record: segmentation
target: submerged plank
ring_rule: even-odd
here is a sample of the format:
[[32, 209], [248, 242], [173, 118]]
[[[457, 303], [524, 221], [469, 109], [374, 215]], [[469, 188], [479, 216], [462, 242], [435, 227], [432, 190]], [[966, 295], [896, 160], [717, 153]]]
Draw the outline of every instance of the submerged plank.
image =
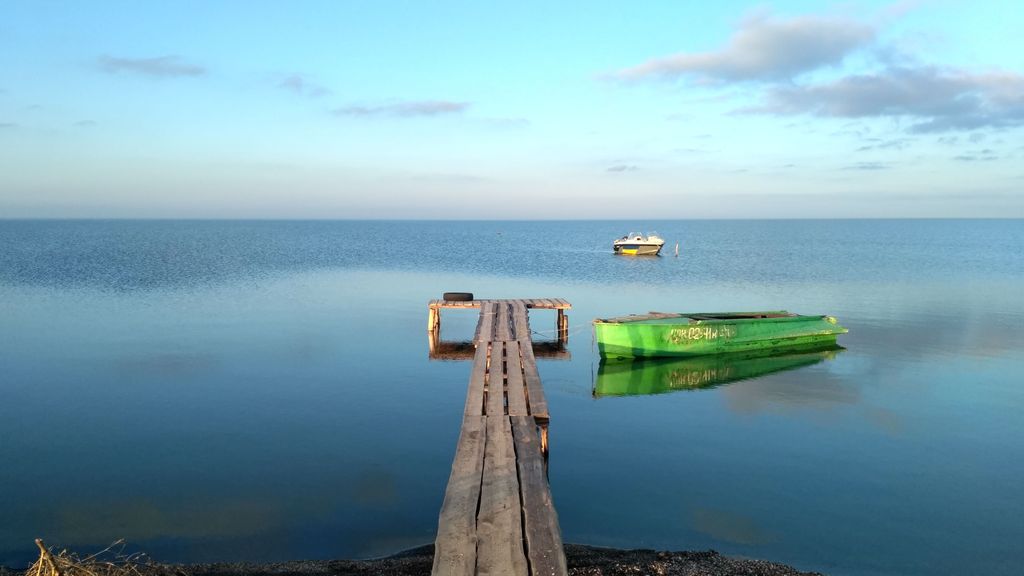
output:
[[479, 510], [477, 516], [477, 575], [496, 575], [527, 576], [527, 565], [523, 541], [519, 478], [511, 425], [507, 416], [487, 416], [487, 435]]
[[474, 574], [477, 562], [477, 510], [480, 497], [486, 439], [486, 416], [465, 416], [439, 518], [432, 574], [450, 576]]
[[532, 417], [510, 416], [514, 439], [523, 513], [523, 532], [532, 575], [554, 576], [567, 574], [567, 568], [558, 520], [544, 471], [543, 459], [535, 422]]

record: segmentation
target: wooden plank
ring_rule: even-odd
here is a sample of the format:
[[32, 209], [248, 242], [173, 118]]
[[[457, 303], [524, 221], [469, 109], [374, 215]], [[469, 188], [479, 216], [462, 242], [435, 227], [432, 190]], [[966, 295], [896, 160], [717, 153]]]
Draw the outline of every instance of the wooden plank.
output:
[[491, 311], [493, 327], [490, 336], [491, 341], [499, 340], [498, 332], [500, 323], [500, 303], [491, 303], [489, 307]]
[[475, 350], [473, 366], [471, 372], [467, 393], [467, 397], [464, 415], [469, 416], [482, 416], [484, 413], [484, 390], [490, 344], [486, 342], [479, 344]]
[[449, 480], [439, 517], [432, 574], [449, 576], [474, 574], [477, 562], [477, 510], [480, 497], [486, 439], [486, 416], [464, 416], [463, 423]]
[[489, 416], [499, 416], [505, 414], [504, 373], [504, 342], [492, 342], [489, 366], [487, 373], [487, 389], [485, 405], [485, 413]]
[[500, 307], [498, 303], [494, 302], [489, 302], [487, 308], [492, 318], [492, 327], [489, 339], [493, 341], [497, 339], [497, 333], [499, 322], [499, 311]]
[[522, 299], [509, 301], [510, 329], [510, 340], [518, 339], [520, 330], [519, 326], [520, 322], [518, 311], [521, 308], [525, 309]]
[[482, 307], [479, 315], [478, 316], [478, 320], [474, 331], [474, 335], [472, 340], [475, 344], [481, 340], [480, 336], [485, 316], [486, 307]]
[[477, 342], [487, 342], [493, 340], [494, 329], [495, 323], [496, 309], [495, 305], [489, 303], [482, 306], [478, 323], [475, 340]]
[[509, 305], [505, 302], [501, 302], [497, 305], [496, 324], [494, 339], [504, 341], [511, 340], [511, 331], [510, 322]]
[[549, 417], [547, 405], [536, 364], [536, 360], [531, 346], [520, 346], [524, 376], [524, 380], [527, 391], [527, 395], [529, 406], [529, 411], [537, 420], [547, 420]]
[[478, 575], [495, 575], [526, 576], [528, 568], [523, 544], [522, 515], [518, 470], [512, 428], [507, 416], [487, 416], [487, 440], [484, 459], [479, 511], [477, 515], [477, 559], [476, 570]]
[[530, 339], [531, 335], [528, 314], [526, 306], [521, 301], [513, 306], [513, 313], [514, 337], [519, 340], [523, 340]]
[[[506, 384], [507, 411], [510, 416], [525, 416], [529, 414], [526, 398], [526, 392], [522, 369], [522, 363], [520, 355], [521, 342], [515, 341], [506, 344]], [[531, 346], [528, 342], [524, 346]]]
[[514, 438], [523, 516], [523, 532], [532, 575], [554, 576], [567, 575], [567, 567], [558, 520], [545, 474], [542, 454], [534, 420], [530, 417], [515, 416], [510, 417]]
[[439, 307], [448, 308], [477, 308], [481, 306], [481, 301], [474, 300], [472, 301], [457, 301], [437, 300], [432, 302], [437, 302]]

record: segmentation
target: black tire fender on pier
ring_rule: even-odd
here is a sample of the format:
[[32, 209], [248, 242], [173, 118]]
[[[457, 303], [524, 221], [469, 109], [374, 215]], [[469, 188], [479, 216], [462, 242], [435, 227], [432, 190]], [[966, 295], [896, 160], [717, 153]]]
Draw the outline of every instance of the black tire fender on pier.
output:
[[473, 301], [473, 294], [468, 292], [445, 292], [443, 295], [443, 300], [450, 301]]

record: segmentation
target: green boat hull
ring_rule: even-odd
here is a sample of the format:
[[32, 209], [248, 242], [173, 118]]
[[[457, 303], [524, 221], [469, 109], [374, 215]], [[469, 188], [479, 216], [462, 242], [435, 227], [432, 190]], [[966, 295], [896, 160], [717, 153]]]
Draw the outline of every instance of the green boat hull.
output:
[[701, 356], [690, 358], [669, 358], [614, 360], [602, 360], [595, 381], [593, 393], [595, 397], [660, 394], [673, 391], [704, 389], [813, 365], [834, 357], [843, 347], [829, 346], [807, 349], [761, 350], [756, 352]]
[[755, 351], [759, 350], [836, 345], [836, 336], [848, 332], [830, 316], [808, 316], [794, 315], [784, 311], [767, 312], [675, 314], [659, 314], [594, 321], [596, 340], [601, 357], [617, 358], [685, 357]]

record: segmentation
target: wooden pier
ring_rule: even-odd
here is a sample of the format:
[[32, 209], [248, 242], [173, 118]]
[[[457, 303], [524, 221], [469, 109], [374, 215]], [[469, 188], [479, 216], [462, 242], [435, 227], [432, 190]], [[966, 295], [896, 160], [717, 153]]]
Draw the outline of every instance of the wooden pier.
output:
[[[471, 300], [465, 301], [431, 300], [428, 305], [428, 317], [427, 328], [428, 332], [440, 331], [440, 311], [445, 308], [464, 309], [481, 308], [488, 304], [501, 302], [521, 304], [527, 309], [551, 309], [556, 310], [556, 331], [560, 340], [564, 340], [568, 330], [568, 320], [565, 314], [565, 310], [571, 309], [571, 304], [563, 299], [519, 299], [515, 300]], [[477, 335], [479, 338], [479, 324]]]
[[536, 300], [479, 300], [462, 302], [430, 301], [428, 327], [432, 333], [439, 332], [441, 308], [480, 308], [480, 314], [474, 339], [475, 348], [460, 436], [439, 519], [432, 574], [439, 575], [505, 574], [519, 576], [554, 576], [567, 574], [561, 535], [546, 476], [548, 410], [536, 364], [529, 321], [528, 308], [550, 308], [558, 311], [556, 327], [560, 335], [567, 331], [569, 321], [563, 312], [572, 306], [562, 299]]

